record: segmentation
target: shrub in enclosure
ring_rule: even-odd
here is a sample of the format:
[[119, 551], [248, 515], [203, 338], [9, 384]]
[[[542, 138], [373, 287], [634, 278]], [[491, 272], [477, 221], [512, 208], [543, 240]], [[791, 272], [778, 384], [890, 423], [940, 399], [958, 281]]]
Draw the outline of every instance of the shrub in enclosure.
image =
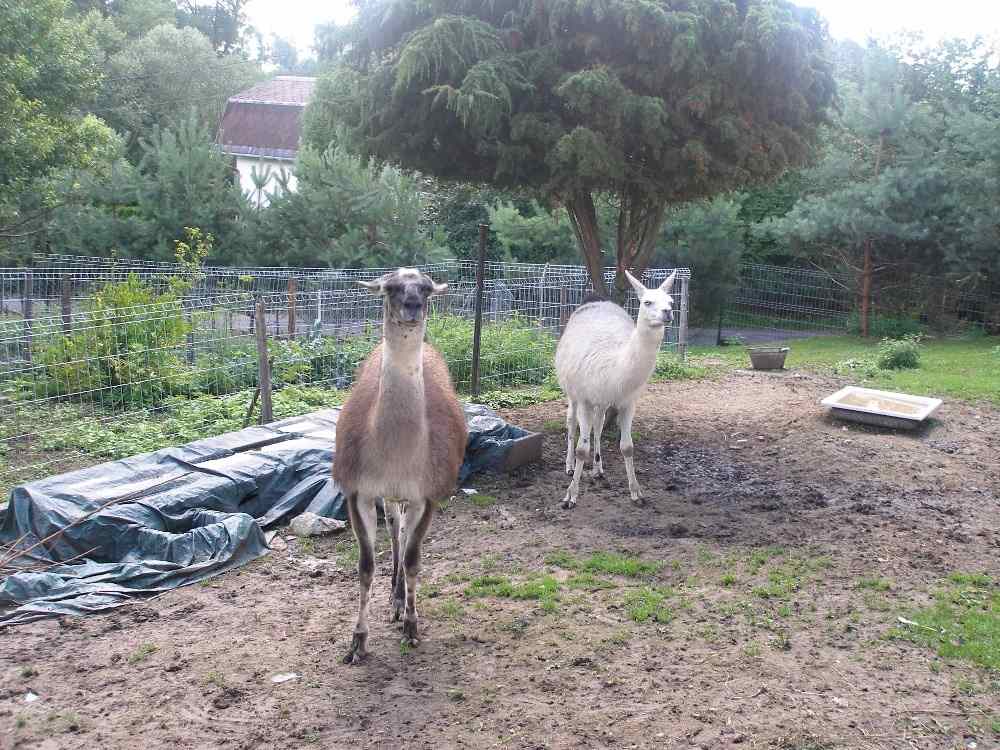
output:
[[912, 369], [920, 367], [920, 336], [907, 336], [897, 340], [886, 338], [880, 343], [876, 361], [877, 366], [884, 370]]
[[[552, 370], [556, 339], [550, 332], [539, 328], [526, 318], [515, 315], [506, 320], [483, 324], [481, 343], [481, 370], [493, 385], [517, 385], [542, 384]], [[471, 384], [473, 333], [473, 321], [453, 315], [441, 315], [429, 319], [427, 329], [428, 341], [443, 355], [457, 389], [467, 390]]]
[[34, 358], [45, 367], [46, 378], [35, 386], [46, 395], [76, 395], [109, 406], [150, 404], [168, 395], [186, 390], [190, 384], [190, 374], [179, 355], [191, 325], [185, 319], [181, 302], [173, 292], [159, 293], [132, 273], [125, 281], [106, 285], [91, 296], [87, 303], [88, 319], [68, 334], [60, 334], [40, 339]]

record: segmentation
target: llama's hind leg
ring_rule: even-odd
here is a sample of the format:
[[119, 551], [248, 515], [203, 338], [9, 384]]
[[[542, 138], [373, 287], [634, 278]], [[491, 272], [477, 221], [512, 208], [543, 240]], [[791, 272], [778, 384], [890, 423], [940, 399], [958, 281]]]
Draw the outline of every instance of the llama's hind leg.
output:
[[394, 502], [385, 502], [384, 505], [386, 518], [390, 536], [392, 556], [392, 572], [390, 594], [390, 604], [392, 608], [392, 621], [395, 622], [401, 619], [404, 604], [405, 592], [405, 586], [401, 563], [402, 547], [401, 543], [403, 522], [399, 505]]
[[634, 445], [632, 437], [632, 422], [635, 411], [635, 405], [631, 404], [620, 409], [618, 419], [620, 431], [620, 448], [625, 463], [631, 499], [637, 502], [642, 502], [642, 492], [636, 477], [634, 465]]
[[593, 426], [592, 422], [593, 410], [582, 404], [578, 404], [576, 410], [580, 429], [579, 438], [575, 452], [575, 463], [573, 477], [562, 504], [563, 508], [570, 509], [576, 506], [578, 498], [580, 480], [584, 464], [589, 455], [591, 435]]
[[406, 531], [402, 557], [405, 580], [405, 613], [403, 619], [403, 635], [402, 642], [409, 646], [414, 646], [419, 643], [418, 632], [418, 617], [415, 604], [416, 600], [417, 584], [421, 561], [422, 542], [430, 525], [433, 514], [434, 506], [433, 501], [421, 500], [409, 502], [406, 512]]
[[345, 664], [359, 664], [368, 654], [368, 642], [369, 628], [368, 617], [369, 601], [374, 573], [374, 545], [376, 530], [376, 512], [375, 499], [368, 497], [359, 498], [357, 494], [347, 496], [347, 507], [351, 526], [358, 543], [359, 553], [358, 569], [359, 575], [359, 612], [352, 638], [350, 649], [343, 659]]
[[567, 415], [566, 419], [567, 435], [566, 473], [572, 476], [575, 466], [575, 446], [577, 423], [577, 410], [576, 405], [572, 400], [568, 400]]
[[605, 477], [603, 466], [601, 452], [601, 436], [603, 431], [607, 413], [607, 409], [600, 407], [595, 407], [594, 413], [593, 436], [593, 462], [591, 476], [596, 479]]

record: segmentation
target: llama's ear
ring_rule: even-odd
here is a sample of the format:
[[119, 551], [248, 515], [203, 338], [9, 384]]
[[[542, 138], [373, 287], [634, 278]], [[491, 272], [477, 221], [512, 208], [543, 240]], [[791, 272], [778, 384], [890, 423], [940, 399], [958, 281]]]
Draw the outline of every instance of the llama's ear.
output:
[[666, 293], [670, 293], [672, 289], [676, 275], [676, 269], [668, 276], [660, 286], [661, 290]]
[[638, 280], [625, 268], [624, 272], [628, 280], [638, 296], [641, 298], [647, 291], [646, 287]]
[[374, 294], [383, 294], [382, 280], [381, 278], [371, 281], [357, 280], [357, 284], [369, 290]]
[[445, 292], [448, 288], [448, 283], [435, 283], [431, 282], [433, 283], [433, 288], [432, 295], [441, 294]]

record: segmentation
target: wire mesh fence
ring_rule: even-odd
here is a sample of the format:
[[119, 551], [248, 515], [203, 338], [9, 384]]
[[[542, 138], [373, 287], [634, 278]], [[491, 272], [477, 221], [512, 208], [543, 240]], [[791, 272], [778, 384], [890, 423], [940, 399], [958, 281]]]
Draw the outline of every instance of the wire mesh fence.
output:
[[[243, 427], [264, 418], [265, 391], [273, 402], [270, 417], [277, 419], [340, 403], [358, 364], [381, 339], [382, 300], [359, 287], [355, 281], [377, 277], [387, 269], [207, 269], [186, 281], [184, 296], [171, 295], [169, 279], [184, 271], [178, 266], [81, 260], [76, 269], [62, 258], [59, 266], [0, 270], [0, 501], [11, 486], [33, 478], [111, 458], [119, 458]], [[482, 392], [551, 383], [556, 341], [569, 316], [591, 287], [585, 269], [579, 267], [489, 263], [482, 288], [482, 344], [479, 365]], [[457, 389], [468, 396], [473, 390], [473, 332], [477, 293], [475, 262], [453, 261], [421, 268], [438, 280], [449, 281], [448, 292], [433, 298], [427, 336], [447, 360]], [[689, 272], [679, 268], [675, 296], [680, 313], [665, 337], [664, 349], [684, 356]], [[660, 283], [670, 270], [658, 269], [646, 273], [646, 284]]]
[[[697, 343], [751, 343], [860, 332], [860, 280], [856, 274], [745, 263], [741, 268], [740, 282], [720, 308], [716, 326], [689, 330], [690, 340]], [[871, 331], [874, 336], [889, 335], [926, 328], [947, 332], [976, 327], [986, 333], [1000, 334], [1000, 282], [976, 276], [959, 279], [917, 273], [909, 269], [897, 268], [875, 274], [870, 302]]]

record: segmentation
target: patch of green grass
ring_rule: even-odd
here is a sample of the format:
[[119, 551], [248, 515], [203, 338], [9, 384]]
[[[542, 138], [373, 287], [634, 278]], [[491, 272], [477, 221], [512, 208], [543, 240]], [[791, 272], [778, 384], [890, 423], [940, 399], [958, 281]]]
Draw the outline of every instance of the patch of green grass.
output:
[[458, 622], [464, 620], [465, 612], [463, 606], [456, 600], [449, 598], [438, 602], [434, 609], [436, 616], [442, 619]]
[[404, 657], [411, 653], [415, 648], [408, 642], [401, 639], [399, 647], [400, 655]]
[[571, 589], [580, 589], [590, 591], [594, 591], [604, 589], [610, 589], [617, 588], [617, 584], [612, 581], [598, 577], [589, 572], [582, 572], [572, 576], [566, 580], [566, 586]]
[[310, 555], [316, 554], [316, 537], [300, 537], [297, 541], [298, 546], [303, 553]]
[[750, 659], [756, 659], [760, 657], [762, 652], [760, 645], [755, 642], [748, 642], [743, 649], [744, 656]]
[[453, 702], [461, 702], [465, 701], [465, 696], [464, 692], [460, 689], [456, 688], [452, 688], [447, 691], [448, 698]]
[[352, 538], [348, 538], [337, 542], [334, 549], [337, 559], [338, 565], [343, 568], [348, 568], [356, 566], [359, 560], [359, 550], [356, 540]]
[[491, 597], [518, 600], [532, 600], [539, 601], [542, 609], [546, 612], [556, 611], [556, 598], [559, 588], [558, 582], [551, 576], [541, 576], [524, 580], [520, 582], [513, 582], [507, 576], [491, 575], [485, 575], [473, 579], [465, 590], [465, 595], [471, 597]]
[[913, 624], [902, 623], [890, 632], [890, 637], [908, 640], [934, 649], [941, 658], [965, 660], [990, 670], [1000, 669], [1000, 585], [986, 574], [957, 573], [950, 576], [946, 584], [934, 593], [934, 602], [929, 606], [909, 612], [904, 618]]
[[566, 424], [564, 420], [546, 420], [543, 425], [543, 431], [551, 433], [558, 433], [565, 430]]
[[478, 493], [469, 496], [469, 500], [474, 506], [482, 508], [496, 504], [496, 499], [494, 496]]
[[878, 577], [866, 577], [860, 579], [855, 587], [862, 590], [869, 590], [879, 592], [885, 592], [891, 590], [891, 582], [886, 579]]
[[651, 620], [663, 624], [669, 623], [673, 618], [673, 614], [666, 604], [667, 599], [671, 596], [672, 592], [666, 590], [644, 587], [627, 592], [624, 599], [625, 611], [634, 622], [643, 623]]
[[19, 671], [19, 676], [23, 679], [29, 679], [39, 674], [37, 670], [31, 666], [24, 666]]
[[564, 551], [556, 551], [546, 556], [546, 563], [552, 565], [566, 569], [592, 573], [600, 573], [610, 575], [618, 575], [631, 578], [644, 578], [656, 574], [663, 566], [662, 562], [644, 560], [638, 557], [609, 552], [597, 552], [586, 558], [577, 558]]
[[751, 575], [756, 575], [763, 567], [769, 561], [784, 554], [783, 548], [768, 546], [752, 550], [749, 555], [746, 563], [748, 571]]
[[670, 353], [662, 352], [658, 354], [655, 369], [652, 377], [652, 381], [671, 380], [682, 380], [699, 379], [708, 376], [711, 372], [710, 368], [694, 363], [681, 361], [676, 355]]
[[[986, 400], [1000, 405], [1000, 368], [996, 367], [995, 340], [990, 337], [965, 337], [959, 338], [925, 339], [921, 347], [921, 366], [917, 369], [882, 371], [867, 379], [870, 384], [886, 390], [929, 396], [960, 398], [966, 400]], [[824, 336], [783, 342], [790, 348], [785, 367], [829, 372], [836, 363], [849, 359], [870, 360], [875, 358], [880, 342], [876, 339], [864, 339], [853, 336]], [[748, 358], [743, 347], [691, 347], [692, 360], [701, 355], [724, 361], [728, 367], [748, 367]]]
[[720, 581], [720, 585], [727, 587], [731, 587], [735, 585], [738, 581], [736, 575], [732, 573], [726, 573], [721, 577]]
[[157, 651], [159, 647], [153, 643], [144, 643], [137, 647], [137, 649], [129, 655], [127, 660], [129, 664], [136, 664], [140, 663]]

